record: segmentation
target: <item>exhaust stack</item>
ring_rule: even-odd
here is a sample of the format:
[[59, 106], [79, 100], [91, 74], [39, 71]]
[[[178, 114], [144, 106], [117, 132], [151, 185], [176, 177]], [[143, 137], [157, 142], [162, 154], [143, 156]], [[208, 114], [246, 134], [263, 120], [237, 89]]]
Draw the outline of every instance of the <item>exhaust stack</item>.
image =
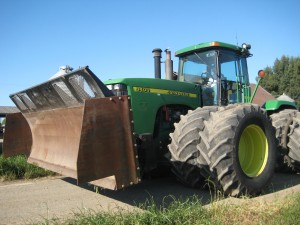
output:
[[171, 59], [171, 51], [168, 49], [165, 50], [166, 54], [165, 67], [165, 79], [169, 80], [173, 80], [173, 61]]
[[154, 61], [155, 77], [157, 79], [161, 79], [161, 53], [163, 51], [159, 48], [155, 48], [155, 50], [154, 48], [152, 52], [154, 55]]

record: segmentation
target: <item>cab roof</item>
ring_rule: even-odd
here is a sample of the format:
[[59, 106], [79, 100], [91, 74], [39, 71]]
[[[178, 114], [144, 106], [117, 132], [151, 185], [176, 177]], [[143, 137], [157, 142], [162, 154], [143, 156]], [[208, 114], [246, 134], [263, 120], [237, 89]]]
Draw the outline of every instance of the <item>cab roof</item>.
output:
[[210, 42], [202, 43], [184, 48], [175, 52], [175, 56], [180, 56], [188, 54], [188, 53], [202, 50], [206, 49], [223, 48], [230, 50], [241, 52], [242, 52], [243, 48], [242, 48], [238, 46], [222, 42], [216, 41], [212, 41], [214, 42]]

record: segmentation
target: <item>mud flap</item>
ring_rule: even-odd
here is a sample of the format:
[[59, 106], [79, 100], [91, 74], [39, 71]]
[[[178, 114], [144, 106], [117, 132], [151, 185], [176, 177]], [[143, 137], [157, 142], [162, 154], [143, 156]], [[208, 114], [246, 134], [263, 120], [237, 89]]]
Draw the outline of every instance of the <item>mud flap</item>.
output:
[[10, 114], [7, 114], [6, 118], [6, 122], [3, 145], [3, 153], [4, 157], [9, 157], [17, 155], [24, 155], [29, 156], [31, 148], [32, 142], [32, 138], [30, 128], [26, 120], [22, 114], [23, 113], [14, 113]]

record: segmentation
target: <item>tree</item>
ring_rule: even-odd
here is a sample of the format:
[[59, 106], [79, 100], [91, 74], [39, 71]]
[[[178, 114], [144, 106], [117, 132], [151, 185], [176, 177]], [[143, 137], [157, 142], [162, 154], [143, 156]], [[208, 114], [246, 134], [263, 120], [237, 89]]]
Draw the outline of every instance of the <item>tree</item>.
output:
[[263, 78], [261, 82], [261, 86], [269, 92], [276, 97], [284, 93], [291, 97], [291, 98], [295, 100], [298, 107], [300, 106], [300, 57], [288, 57], [284, 55], [280, 59], [276, 59], [274, 63], [273, 67], [266, 67], [264, 70], [267, 75]]

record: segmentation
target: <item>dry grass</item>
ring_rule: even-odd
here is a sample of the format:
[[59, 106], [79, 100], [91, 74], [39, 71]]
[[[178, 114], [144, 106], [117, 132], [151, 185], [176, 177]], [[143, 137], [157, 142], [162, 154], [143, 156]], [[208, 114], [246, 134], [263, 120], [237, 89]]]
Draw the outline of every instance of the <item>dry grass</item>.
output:
[[[212, 204], [209, 210], [211, 214], [212, 221], [218, 221], [222, 224], [228, 225], [239, 224], [247, 225], [260, 224], [282, 224], [277, 222], [283, 214], [283, 212], [288, 212], [287, 209], [292, 208], [293, 205], [297, 204], [293, 198], [289, 197], [284, 199], [283, 201], [277, 201], [270, 203], [263, 201], [252, 199], [244, 199], [241, 203], [237, 204], [219, 203], [216, 202]], [[298, 199], [300, 200], [299, 196]]]
[[45, 221], [44, 224], [122, 224], [127, 225], [136, 224], [140, 225], [145, 224], [160, 224], [176, 224], [180, 225], [185, 224], [198, 225], [196, 224], [229, 225], [241, 224], [246, 225], [277, 225], [282, 224], [287, 225], [300, 224], [300, 193], [271, 203], [267, 203], [263, 201], [254, 199], [244, 199], [241, 201], [232, 201], [227, 199], [223, 201], [215, 201], [208, 207], [204, 207], [196, 197], [183, 201], [174, 199], [174, 201], [167, 207], [157, 207], [153, 202], [149, 201], [140, 208], [144, 211], [129, 212], [123, 211], [109, 213], [105, 212], [86, 211], [79, 214], [74, 214], [74, 217], [66, 221], [54, 220]]

